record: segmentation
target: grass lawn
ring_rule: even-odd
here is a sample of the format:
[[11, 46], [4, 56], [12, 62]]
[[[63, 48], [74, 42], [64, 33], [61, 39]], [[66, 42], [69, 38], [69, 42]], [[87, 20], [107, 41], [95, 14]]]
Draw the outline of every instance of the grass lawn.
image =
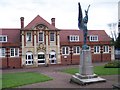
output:
[[[115, 75], [120, 74], [120, 71], [119, 73], [120, 69], [120, 68], [104, 68], [104, 66], [95, 66], [94, 69], [94, 73], [98, 75]], [[77, 68], [68, 68], [70, 69], [65, 69], [61, 71], [63, 72], [71, 74], [74, 74], [79, 72], [79, 69]]]
[[50, 80], [51, 80], [53, 79], [49, 77], [39, 73], [33, 72], [21, 72], [17, 73], [10, 73], [2, 74], [2, 88], [12, 88], [20, 86], [34, 83], [43, 82]]

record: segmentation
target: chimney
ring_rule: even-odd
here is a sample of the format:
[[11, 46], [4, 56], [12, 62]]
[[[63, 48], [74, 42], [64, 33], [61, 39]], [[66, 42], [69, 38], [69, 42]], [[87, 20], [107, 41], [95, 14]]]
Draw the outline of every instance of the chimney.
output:
[[51, 23], [54, 27], [55, 25], [55, 18], [51, 18]]
[[24, 27], [24, 17], [22, 17], [20, 18], [21, 22], [21, 29], [25, 28]]

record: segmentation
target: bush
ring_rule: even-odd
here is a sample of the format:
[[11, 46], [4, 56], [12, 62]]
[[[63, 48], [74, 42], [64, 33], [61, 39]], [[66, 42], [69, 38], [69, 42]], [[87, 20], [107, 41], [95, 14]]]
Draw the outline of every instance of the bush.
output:
[[104, 67], [107, 68], [120, 68], [120, 61], [119, 60], [115, 60], [110, 62], [107, 63], [107, 65], [106, 63]]

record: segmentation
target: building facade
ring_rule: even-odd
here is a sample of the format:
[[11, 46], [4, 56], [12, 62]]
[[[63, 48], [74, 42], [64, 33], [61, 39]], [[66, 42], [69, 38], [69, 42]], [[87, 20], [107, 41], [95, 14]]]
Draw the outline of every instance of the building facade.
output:
[[55, 27], [55, 18], [51, 18], [52, 24], [50, 24], [41, 17], [38, 15], [37, 17], [24, 28], [24, 19], [22, 16], [21, 21], [21, 25], [22, 41], [22, 66], [30, 65], [37, 66], [43, 64], [59, 64], [61, 63], [60, 58], [60, 41], [59, 36], [60, 38], [59, 33], [61, 31], [56, 28]]
[[[1, 32], [0, 37], [0, 58], [1, 68], [12, 68], [31, 67], [37, 67], [43, 65], [47, 66], [48, 65], [59, 64], [66, 65], [75, 64], [79, 64], [80, 60], [81, 46], [82, 48], [83, 42], [83, 34], [82, 30], [75, 30], [67, 29], [69, 30], [63, 29], [57, 29], [55, 26], [55, 18], [52, 18], [51, 20], [51, 24], [49, 23], [40, 16], [38, 14], [25, 28], [24, 25], [24, 17], [21, 17], [20, 20], [21, 24], [21, 28], [15, 29], [8, 29], [4, 28], [0, 29]], [[111, 39], [106, 33], [104, 30], [89, 30], [88, 33], [88, 37], [87, 44], [88, 44], [92, 54], [92, 61], [95, 62], [102, 62], [109, 61], [111, 60], [111, 56], [113, 49], [111, 45]]]

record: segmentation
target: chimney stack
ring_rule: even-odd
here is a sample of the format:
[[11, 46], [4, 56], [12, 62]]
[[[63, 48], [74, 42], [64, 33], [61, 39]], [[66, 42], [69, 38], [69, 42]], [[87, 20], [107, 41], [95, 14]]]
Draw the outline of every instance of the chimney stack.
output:
[[55, 25], [55, 18], [51, 18], [51, 23], [54, 27]]
[[20, 18], [21, 22], [21, 29], [25, 28], [24, 27], [24, 17], [22, 17]]

